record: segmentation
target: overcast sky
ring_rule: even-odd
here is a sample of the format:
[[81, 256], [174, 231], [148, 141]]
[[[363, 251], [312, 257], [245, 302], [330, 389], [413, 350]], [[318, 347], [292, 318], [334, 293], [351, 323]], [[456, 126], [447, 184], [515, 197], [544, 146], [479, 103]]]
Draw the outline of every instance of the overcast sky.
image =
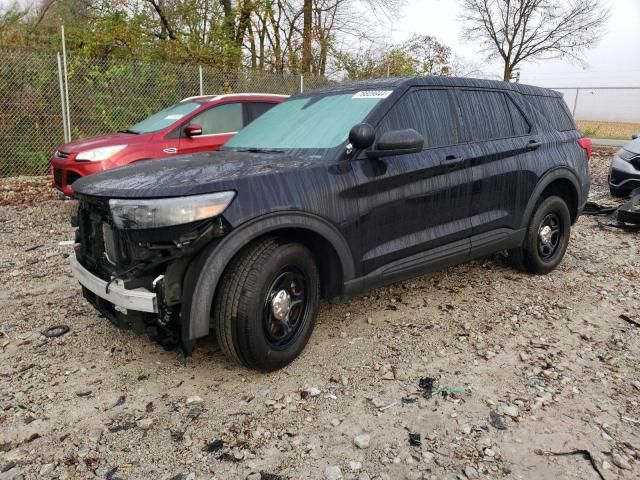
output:
[[[640, 0], [609, 0], [611, 18], [607, 26], [607, 31], [598, 46], [586, 52], [585, 59], [588, 64], [586, 70], [579, 65], [565, 60], [548, 60], [524, 64], [521, 69], [521, 82], [550, 87], [577, 86], [640, 86]], [[427, 34], [434, 36], [443, 43], [449, 46], [459, 55], [471, 61], [481, 63], [482, 58], [472, 45], [461, 39], [461, 23], [458, 19], [460, 11], [459, 3], [455, 0], [407, 0], [401, 16], [392, 24], [391, 39], [395, 42], [402, 41], [414, 33]], [[501, 75], [502, 67], [497, 63], [483, 68], [485, 74]]]

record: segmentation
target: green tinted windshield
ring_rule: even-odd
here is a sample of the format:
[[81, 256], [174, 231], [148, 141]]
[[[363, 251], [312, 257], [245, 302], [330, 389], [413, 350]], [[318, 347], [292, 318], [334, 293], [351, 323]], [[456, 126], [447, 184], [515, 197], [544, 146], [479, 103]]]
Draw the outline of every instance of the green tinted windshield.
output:
[[327, 149], [337, 147], [347, 139], [350, 130], [355, 124], [360, 123], [377, 104], [390, 93], [386, 92], [352, 92], [345, 94], [312, 96], [288, 100], [276, 106], [248, 125], [226, 144], [224, 148], [243, 149]]
[[194, 111], [202, 106], [202, 104], [197, 102], [186, 102], [176, 104], [161, 111], [132, 126], [127, 130], [133, 133], [147, 133], [157, 131], [166, 128], [182, 118], [186, 115]]

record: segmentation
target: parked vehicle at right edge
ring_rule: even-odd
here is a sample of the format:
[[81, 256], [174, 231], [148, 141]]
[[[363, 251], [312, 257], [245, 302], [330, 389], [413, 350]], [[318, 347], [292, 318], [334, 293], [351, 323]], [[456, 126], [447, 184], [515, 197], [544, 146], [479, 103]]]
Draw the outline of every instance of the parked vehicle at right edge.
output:
[[568, 246], [571, 226], [584, 208], [590, 185], [588, 161], [592, 143], [580, 133], [558, 92], [519, 84], [460, 78], [428, 77], [347, 83], [297, 95], [271, 109], [241, 131], [219, 151], [136, 164], [79, 180], [74, 186], [79, 202], [76, 256], [70, 256], [71, 267], [87, 299], [108, 318], [121, 325], [158, 323], [177, 333], [185, 353], [190, 353], [195, 340], [214, 331], [221, 349], [230, 360], [264, 371], [282, 368], [300, 354], [311, 335], [320, 299], [344, 298], [386, 284], [508, 249], [516, 267], [535, 274], [547, 274], [559, 265]]
[[615, 197], [628, 197], [633, 190], [640, 187], [640, 134], [634, 134], [631, 141], [618, 151], [613, 157], [610, 167], [608, 179], [611, 195]]

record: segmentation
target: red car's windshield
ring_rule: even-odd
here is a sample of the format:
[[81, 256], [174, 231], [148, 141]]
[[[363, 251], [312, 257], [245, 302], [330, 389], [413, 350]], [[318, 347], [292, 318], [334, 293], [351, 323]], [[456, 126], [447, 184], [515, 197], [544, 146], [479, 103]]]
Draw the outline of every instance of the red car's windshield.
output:
[[154, 132], [166, 128], [182, 118], [186, 115], [194, 111], [202, 106], [202, 104], [197, 102], [181, 102], [156, 113], [127, 129], [126, 132], [138, 134]]

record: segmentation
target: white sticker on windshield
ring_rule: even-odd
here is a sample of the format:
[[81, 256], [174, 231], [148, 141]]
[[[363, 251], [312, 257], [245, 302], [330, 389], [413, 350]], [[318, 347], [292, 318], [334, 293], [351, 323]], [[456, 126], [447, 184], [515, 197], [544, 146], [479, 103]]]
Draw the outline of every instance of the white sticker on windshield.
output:
[[369, 91], [361, 91], [354, 94], [352, 98], [377, 98], [381, 99], [386, 98], [391, 95], [392, 91], [386, 90], [373, 90]]
[[184, 115], [185, 114], [170, 114], [165, 117], [166, 120], [177, 120], [181, 119]]

